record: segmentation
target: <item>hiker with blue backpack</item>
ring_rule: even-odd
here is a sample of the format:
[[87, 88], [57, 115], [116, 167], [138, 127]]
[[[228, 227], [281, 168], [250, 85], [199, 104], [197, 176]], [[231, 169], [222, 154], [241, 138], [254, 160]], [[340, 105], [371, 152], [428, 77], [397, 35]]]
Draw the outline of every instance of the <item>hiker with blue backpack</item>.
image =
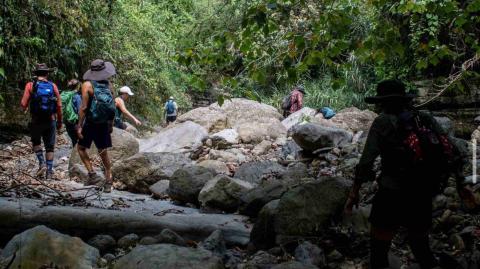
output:
[[119, 95], [115, 100], [115, 104], [116, 108], [115, 113], [114, 127], [125, 130], [127, 127], [123, 120], [123, 115], [125, 115], [129, 118], [138, 126], [142, 124], [139, 120], [128, 111], [125, 105], [126, 100], [127, 101], [129, 97], [134, 95], [134, 94], [131, 89], [127, 86], [122, 86], [119, 91]]
[[[60, 130], [62, 126], [62, 107], [61, 98], [57, 86], [52, 82], [48, 80], [48, 75], [52, 70], [46, 64], [42, 63], [36, 65], [34, 72], [37, 77], [33, 81], [26, 84], [21, 102], [21, 106], [24, 111], [30, 110], [31, 120], [29, 124], [33, 149], [39, 162], [39, 166], [37, 172], [37, 177], [44, 177], [48, 180], [53, 179], [53, 168], [54, 150], [56, 139], [56, 130]], [[43, 149], [41, 143], [43, 139], [46, 154], [44, 155]]]
[[167, 124], [168, 124], [172, 123], [176, 121], [178, 107], [176, 102], [174, 100], [173, 96], [170, 96], [164, 107], [166, 116], [166, 120]]
[[108, 148], [112, 147], [111, 133], [113, 128], [113, 122], [115, 114], [115, 102], [113, 96], [109, 79], [117, 73], [112, 63], [97, 59], [91, 62], [90, 68], [83, 76], [84, 83], [82, 85], [82, 104], [79, 113], [79, 120], [77, 128], [77, 134], [79, 138], [77, 149], [80, 157], [88, 172], [88, 180], [85, 185], [100, 185], [103, 180], [94, 170], [89, 156], [87, 151], [93, 142], [97, 148], [104, 167], [105, 179], [103, 186], [103, 192], [110, 192], [112, 187], [111, 163], [108, 154]]
[[72, 146], [74, 149], [78, 141], [77, 129], [78, 121], [78, 115], [80, 108], [82, 100], [81, 91], [81, 83], [76, 79], [72, 79], [68, 81], [67, 88], [68, 90], [62, 92], [61, 94], [63, 113], [63, 119], [67, 133], [70, 138], [72, 143]]

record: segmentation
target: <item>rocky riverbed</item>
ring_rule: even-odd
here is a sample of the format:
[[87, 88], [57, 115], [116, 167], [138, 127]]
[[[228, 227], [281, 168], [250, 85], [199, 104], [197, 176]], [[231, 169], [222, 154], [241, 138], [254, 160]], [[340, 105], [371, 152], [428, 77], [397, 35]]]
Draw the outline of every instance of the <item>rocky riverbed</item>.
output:
[[[334, 118], [327, 120], [311, 108], [305, 108], [284, 120], [274, 107], [243, 99], [231, 99], [221, 106], [214, 104], [192, 110], [180, 116], [176, 123], [140, 138], [131, 133], [115, 129], [112, 135], [114, 147], [109, 151], [113, 162], [114, 190], [107, 194], [83, 185], [87, 175], [75, 151], [71, 152], [68, 141], [63, 134], [57, 143], [55, 167], [57, 180], [50, 182], [40, 181], [32, 176], [36, 163], [26, 138], [0, 146], [0, 230], [1, 241], [0, 268], [41, 268], [206, 268], [367, 268], [368, 252], [368, 218], [370, 203], [376, 188], [375, 183], [363, 186], [361, 206], [349, 217], [342, 216], [342, 210], [350, 187], [354, 168], [359, 158], [370, 125], [376, 115], [372, 111], [349, 108], [338, 112]], [[452, 185], [434, 199], [432, 246], [445, 268], [478, 268], [480, 261], [480, 222], [477, 205], [462, 206]], [[417, 268], [406, 244], [404, 232], [400, 232], [394, 242], [391, 254], [392, 268]], [[467, 159], [471, 146], [467, 141], [456, 139]], [[445, 118], [439, 120], [445, 128], [452, 128], [452, 121]], [[97, 155], [94, 159], [98, 173], [103, 170]], [[478, 205], [480, 203], [480, 190], [475, 187]]]

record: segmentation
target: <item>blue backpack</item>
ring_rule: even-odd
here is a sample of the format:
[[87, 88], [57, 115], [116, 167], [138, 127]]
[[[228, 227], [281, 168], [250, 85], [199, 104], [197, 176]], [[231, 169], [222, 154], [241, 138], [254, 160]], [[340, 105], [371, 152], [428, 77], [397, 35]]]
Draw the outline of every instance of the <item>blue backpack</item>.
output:
[[88, 121], [95, 123], [106, 123], [113, 120], [115, 116], [115, 104], [114, 99], [110, 90], [108, 82], [106, 83], [95, 81], [91, 81], [93, 88], [94, 92], [89, 111], [88, 116]]
[[32, 93], [30, 103], [30, 108], [31, 114], [37, 117], [42, 118], [49, 118], [56, 113], [57, 107], [56, 102], [57, 100], [54, 91], [54, 86], [52, 82], [46, 81], [33, 81]]
[[332, 109], [328, 107], [323, 107], [320, 111], [324, 117], [325, 119], [329, 119], [336, 115], [335, 111]]
[[166, 110], [168, 115], [169, 114], [173, 114], [175, 111], [174, 101], [173, 100], [169, 100], [167, 103]]

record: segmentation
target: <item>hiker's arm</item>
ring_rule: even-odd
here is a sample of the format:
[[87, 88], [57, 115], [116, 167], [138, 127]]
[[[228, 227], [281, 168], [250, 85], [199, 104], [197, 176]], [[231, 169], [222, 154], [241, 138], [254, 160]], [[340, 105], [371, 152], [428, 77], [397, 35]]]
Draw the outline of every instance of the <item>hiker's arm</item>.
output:
[[141, 122], [134, 116], [130, 113], [126, 107], [124, 102], [123, 99], [119, 98], [118, 99], [118, 107], [122, 112], [123, 113], [129, 118], [137, 125], [141, 125]]
[[21, 104], [20, 104], [23, 110], [26, 111], [28, 108], [29, 100], [30, 102], [31, 92], [33, 84], [32, 82], [28, 82], [25, 87], [23, 96], [21, 100]]
[[57, 84], [53, 84], [54, 88], [54, 93], [56, 97], [57, 101], [56, 108], [57, 106], [57, 112], [56, 110], [57, 118], [57, 128], [58, 130], [61, 129], [62, 125], [62, 102], [60, 94], [57, 86], [55, 85]]
[[81, 105], [79, 111], [78, 127], [81, 129], [85, 120], [88, 105], [90, 96], [89, 92], [92, 88], [92, 87], [91, 83], [87, 81], [82, 84], [82, 87], [81, 91], [82, 99]]
[[371, 181], [375, 180], [375, 173], [373, 170], [374, 163], [376, 159], [380, 154], [379, 141], [379, 133], [378, 120], [375, 120], [370, 129], [364, 149], [362, 155], [358, 164], [355, 169], [355, 175], [354, 182], [347, 201], [345, 207], [345, 212], [350, 215], [354, 206], [358, 206], [359, 200], [359, 192], [362, 184], [367, 181]]

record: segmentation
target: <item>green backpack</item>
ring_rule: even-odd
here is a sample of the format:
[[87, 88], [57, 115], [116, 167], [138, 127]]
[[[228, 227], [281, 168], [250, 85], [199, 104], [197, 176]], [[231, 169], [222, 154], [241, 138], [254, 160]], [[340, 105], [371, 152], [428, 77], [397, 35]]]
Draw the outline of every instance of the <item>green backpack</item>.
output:
[[62, 109], [62, 113], [64, 122], [67, 123], [73, 124], [77, 123], [78, 119], [78, 114], [75, 112], [73, 102], [73, 97], [75, 96], [76, 92], [77, 91], [64, 91], [61, 93]]
[[93, 123], [106, 123], [113, 120], [115, 116], [115, 108], [116, 110], [114, 99], [111, 92], [109, 88], [109, 84], [97, 81], [91, 81], [93, 87], [94, 93], [87, 119], [89, 121]]

